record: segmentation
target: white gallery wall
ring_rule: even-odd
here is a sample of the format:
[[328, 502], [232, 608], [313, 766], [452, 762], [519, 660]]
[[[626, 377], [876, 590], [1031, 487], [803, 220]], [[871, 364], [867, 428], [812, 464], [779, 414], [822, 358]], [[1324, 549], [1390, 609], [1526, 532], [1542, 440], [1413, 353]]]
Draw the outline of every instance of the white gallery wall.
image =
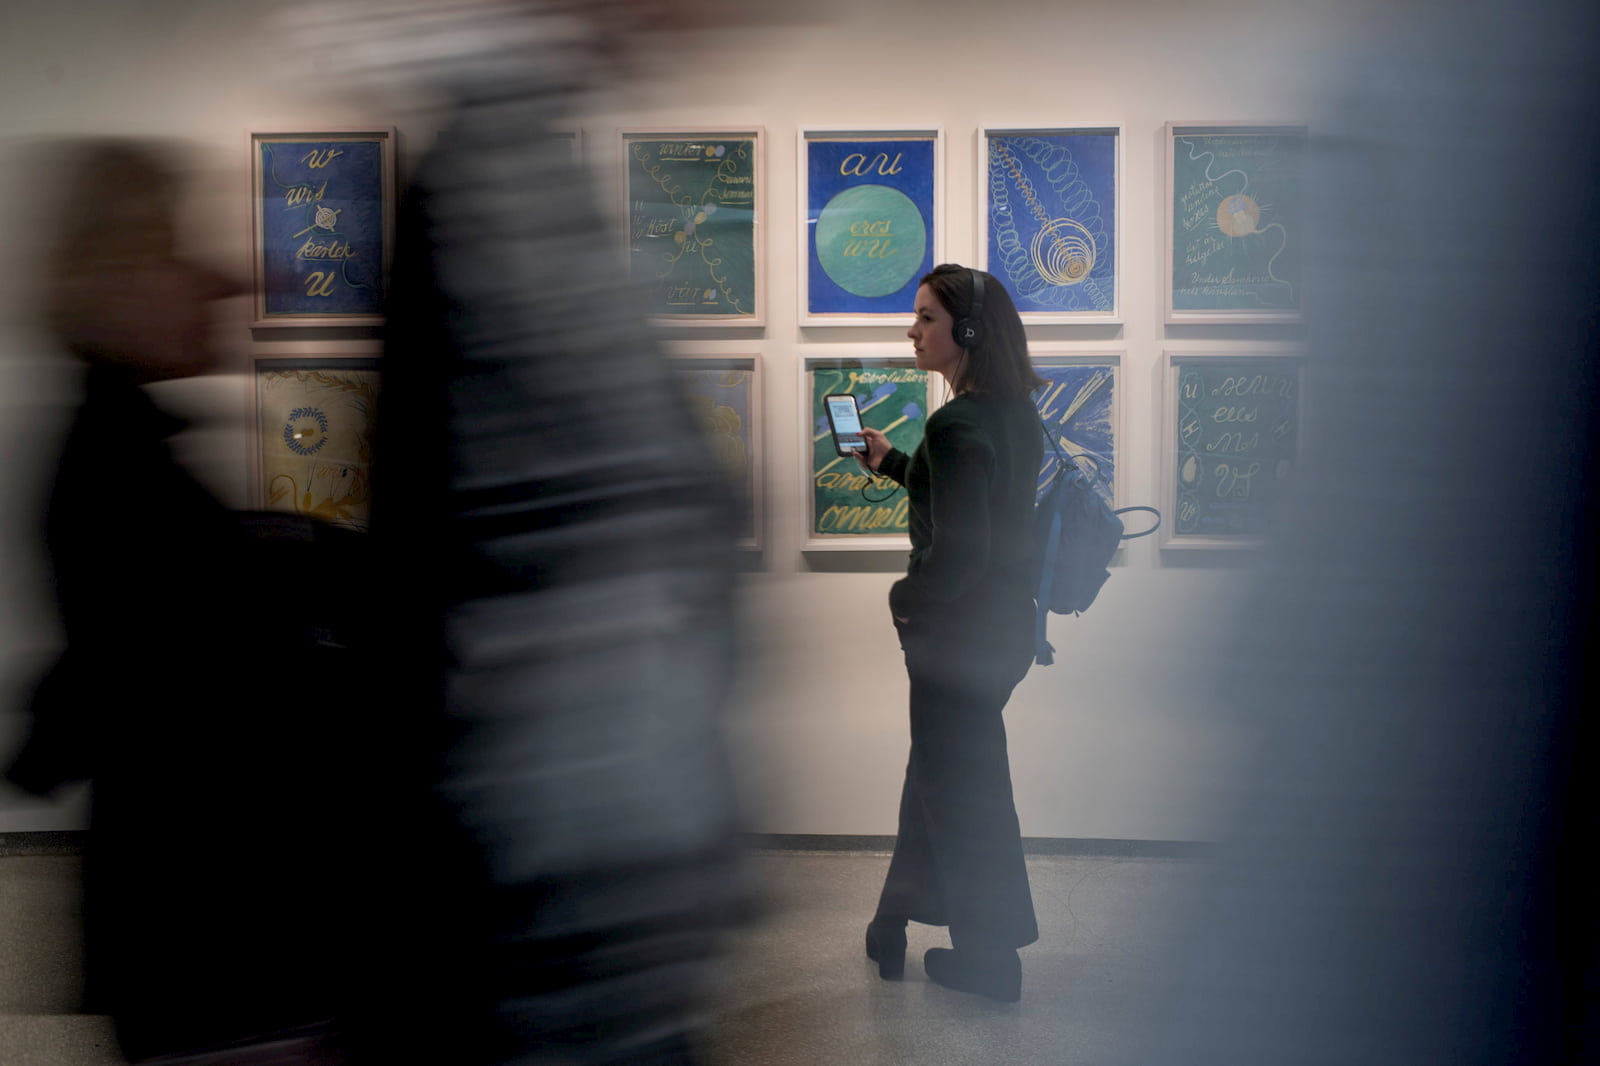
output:
[[[805, 354], [909, 354], [904, 327], [799, 327], [796, 137], [802, 127], [943, 130], [944, 259], [977, 261], [977, 130], [986, 127], [1113, 125], [1122, 129], [1120, 324], [1030, 327], [1030, 337], [1054, 351], [1113, 352], [1121, 359], [1119, 473], [1125, 502], [1158, 502], [1163, 351], [1223, 347], [1247, 350], [1295, 342], [1296, 327], [1168, 327], [1163, 324], [1163, 124], [1170, 120], [1302, 119], [1312, 111], [1308, 73], [1331, 64], [1365, 26], [1352, 8], [1307, 3], [994, 2], [887, 1], [825, 5], [808, 14], [728, 15], [729, 24], [665, 39], [636, 81], [575, 116], [604, 202], [616, 204], [619, 126], [764, 130], [766, 326], [670, 331], [673, 351], [758, 356], [761, 371], [764, 547], [744, 576], [744, 661], [731, 723], [755, 832], [815, 834], [892, 834], [906, 748], [905, 679], [884, 599], [904, 553], [806, 553], [808, 458], [802, 451], [799, 362]], [[29, 331], [27, 290], [34, 277], [25, 167], [28, 138], [69, 133], [120, 133], [183, 138], [197, 145], [202, 170], [191, 210], [195, 251], [245, 276], [249, 252], [248, 132], [388, 124], [399, 128], [400, 177], [434, 139], [434, 120], [397, 104], [379, 109], [316, 75], [330, 59], [296, 54], [275, 16], [292, 5], [224, 0], [61, 0], [7, 12], [0, 42], [0, 217], [11, 253], [0, 257], [0, 410], [0, 759], [9, 756], [19, 723], [11, 710], [56, 639], [35, 531], [37, 502], [74, 392], [70, 371]], [[1025, 836], [1195, 841], [1215, 836], [1249, 729], [1226, 709], [1226, 667], [1233, 617], [1249, 575], [1241, 553], [1163, 552], [1153, 538], [1128, 543], [1098, 604], [1084, 617], [1052, 619], [1057, 665], [1033, 668], [1007, 710], [1017, 803]], [[250, 331], [247, 300], [232, 301], [218, 327], [229, 373], [166, 388], [166, 399], [197, 418], [181, 452], [229, 502], [248, 504], [250, 355], [375, 352], [370, 335]], [[82, 795], [42, 804], [0, 785], [0, 831], [81, 827]], [[174, 662], [149, 664], [154, 675], [178, 662], [190, 619], [158, 619], [172, 630]]]

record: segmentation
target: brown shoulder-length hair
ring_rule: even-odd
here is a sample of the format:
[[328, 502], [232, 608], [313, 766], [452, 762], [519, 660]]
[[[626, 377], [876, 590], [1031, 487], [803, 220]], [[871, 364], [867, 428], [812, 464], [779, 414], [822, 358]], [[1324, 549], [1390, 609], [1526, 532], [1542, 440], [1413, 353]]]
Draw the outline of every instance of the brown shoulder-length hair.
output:
[[1015, 304], [1004, 286], [990, 274], [957, 264], [940, 264], [921, 279], [943, 308], [957, 321], [971, 316], [974, 300], [974, 274], [982, 274], [983, 296], [979, 318], [982, 334], [978, 346], [967, 350], [958, 380], [953, 383], [956, 391], [1010, 398], [1024, 397], [1047, 382], [1035, 372], [1029, 357], [1025, 331]]

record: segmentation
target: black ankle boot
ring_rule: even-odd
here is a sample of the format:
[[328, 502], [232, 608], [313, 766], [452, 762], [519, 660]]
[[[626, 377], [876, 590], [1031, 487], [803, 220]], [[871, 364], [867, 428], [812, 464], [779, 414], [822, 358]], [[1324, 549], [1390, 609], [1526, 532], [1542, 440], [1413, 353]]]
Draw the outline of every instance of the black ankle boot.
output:
[[976, 952], [933, 947], [924, 954], [924, 969], [930, 979], [946, 987], [983, 996], [1003, 1002], [1016, 1002], [1020, 1000], [1021, 980], [1020, 960], [1014, 950]]
[[867, 957], [878, 964], [880, 977], [886, 980], [900, 979], [904, 972], [904, 958], [907, 944], [904, 920], [897, 921], [880, 919], [875, 919], [867, 926], [865, 942]]

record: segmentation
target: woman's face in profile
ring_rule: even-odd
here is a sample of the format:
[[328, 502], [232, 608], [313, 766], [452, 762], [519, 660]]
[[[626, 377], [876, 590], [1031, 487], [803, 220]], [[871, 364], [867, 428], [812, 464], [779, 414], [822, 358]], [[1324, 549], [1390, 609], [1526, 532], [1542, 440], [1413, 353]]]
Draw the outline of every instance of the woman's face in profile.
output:
[[953, 332], [954, 318], [940, 303], [928, 285], [924, 284], [917, 291], [914, 306], [914, 321], [907, 334], [913, 345], [918, 369], [942, 374], [948, 379], [952, 378], [965, 352], [955, 341]]

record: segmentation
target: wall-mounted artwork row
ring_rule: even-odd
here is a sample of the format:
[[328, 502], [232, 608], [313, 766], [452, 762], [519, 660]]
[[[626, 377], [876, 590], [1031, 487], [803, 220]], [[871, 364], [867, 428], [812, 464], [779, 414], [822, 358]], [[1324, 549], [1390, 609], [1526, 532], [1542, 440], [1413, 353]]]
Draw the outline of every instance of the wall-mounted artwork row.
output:
[[938, 130], [863, 131], [803, 129], [799, 133], [798, 160], [801, 325], [874, 325], [904, 319], [912, 311], [918, 280], [942, 260], [942, 142]]
[[803, 451], [809, 465], [809, 535], [804, 547], [809, 550], [904, 550], [909, 546], [906, 492], [891, 480], [869, 476], [854, 458], [837, 454], [823, 400], [831, 394], [855, 395], [863, 425], [883, 432], [894, 447], [909, 453], [921, 442], [929, 412], [944, 400], [942, 379], [917, 369], [911, 356], [865, 356], [857, 359], [809, 354], [802, 359], [800, 396], [805, 408], [801, 423], [804, 430]]
[[1251, 548], [1261, 544], [1296, 473], [1304, 428], [1303, 355], [1294, 349], [1166, 353], [1163, 478], [1163, 512], [1171, 517], [1163, 526], [1163, 548]]
[[1299, 322], [1303, 306], [1303, 181], [1308, 133], [1304, 125], [1256, 123], [1167, 123], [1167, 323], [1252, 323]]
[[622, 130], [622, 159], [630, 275], [645, 290], [648, 311], [661, 325], [764, 325], [762, 211], [764, 193], [762, 134], [759, 129], [724, 131], [637, 130]]
[[756, 356], [673, 355], [671, 359], [694, 415], [715, 458], [724, 471], [739, 508], [739, 547], [754, 551], [761, 549], [764, 511], [761, 438], [764, 431], [759, 363]]
[[255, 498], [262, 508], [316, 519], [353, 530], [366, 531], [370, 521], [373, 421], [379, 386], [378, 360], [372, 357], [318, 357], [294, 358], [256, 357], [254, 364], [256, 414], [253, 420]]
[[984, 269], [997, 277], [1012, 295], [1025, 322], [1119, 322], [1119, 179], [1121, 171], [1121, 137], [1117, 126], [1061, 129], [983, 129], [979, 135], [979, 241]]
[[394, 130], [257, 133], [250, 134], [253, 214], [254, 325], [369, 325], [381, 322], [385, 296], [385, 270], [392, 239], [395, 185]]

